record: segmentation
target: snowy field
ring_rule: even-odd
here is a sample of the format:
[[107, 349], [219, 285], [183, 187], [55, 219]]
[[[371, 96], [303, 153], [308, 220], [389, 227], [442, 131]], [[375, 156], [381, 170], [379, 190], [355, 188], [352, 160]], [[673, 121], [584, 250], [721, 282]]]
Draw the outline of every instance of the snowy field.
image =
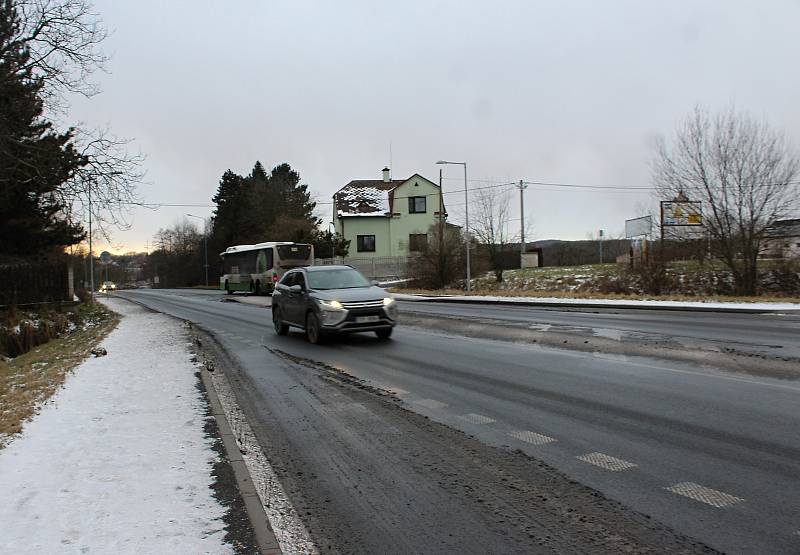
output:
[[0, 455], [0, 553], [232, 553], [232, 549], [224, 540], [224, 508], [213, 498], [211, 470], [217, 456], [211, 447], [213, 440], [204, 435], [206, 403], [197, 388], [196, 366], [191, 362], [187, 334], [178, 321], [112, 298], [105, 302], [123, 316], [120, 326], [102, 343], [109, 355], [87, 360], [68, 377], [65, 384]]

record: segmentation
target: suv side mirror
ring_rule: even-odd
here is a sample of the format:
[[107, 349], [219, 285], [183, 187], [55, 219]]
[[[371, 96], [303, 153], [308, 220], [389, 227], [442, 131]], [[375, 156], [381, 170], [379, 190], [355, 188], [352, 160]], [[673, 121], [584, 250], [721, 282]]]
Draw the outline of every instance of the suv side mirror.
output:
[[289, 287], [289, 291], [293, 293], [300, 293], [304, 290], [303, 289], [301, 285], [293, 285]]
[[371, 285], [375, 286], [379, 286], [379, 281], [377, 280], [371, 280]]

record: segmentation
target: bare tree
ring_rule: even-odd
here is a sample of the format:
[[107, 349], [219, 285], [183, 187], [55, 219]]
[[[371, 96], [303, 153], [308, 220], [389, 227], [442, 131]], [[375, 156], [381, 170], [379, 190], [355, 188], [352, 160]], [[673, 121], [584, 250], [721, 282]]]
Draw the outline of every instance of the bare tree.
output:
[[714, 115], [697, 106], [679, 127], [670, 146], [662, 138], [658, 143], [652, 165], [652, 178], [660, 197], [669, 200], [683, 196], [703, 203], [703, 221], [716, 253], [732, 272], [737, 294], [754, 295], [757, 289], [757, 261], [770, 226], [790, 214], [797, 204], [798, 191], [795, 179], [800, 169], [800, 162], [783, 134], [774, 131], [767, 125], [733, 109]]
[[464, 242], [463, 235], [460, 227], [441, 221], [437, 224], [433, 224], [428, 230], [428, 240], [423, 243], [420, 250], [413, 253], [409, 258], [409, 275], [414, 277], [415, 284], [423, 287], [436, 289], [443, 288], [465, 277]]
[[64, 205], [70, 208], [69, 218], [74, 221], [83, 221], [88, 214], [90, 193], [92, 218], [102, 236], [108, 241], [110, 237], [110, 228], [126, 229], [130, 226], [127, 217], [132, 206], [145, 206], [137, 193], [137, 186], [143, 181], [144, 173], [140, 168], [145, 158], [140, 154], [132, 154], [127, 150], [131, 140], [118, 138], [107, 129], [97, 129], [90, 131], [76, 130], [75, 145], [85, 162], [72, 177], [59, 188], [58, 193]]
[[503, 281], [503, 271], [505, 267], [505, 255], [509, 250], [508, 246], [516, 237], [509, 231], [510, 217], [510, 189], [484, 189], [476, 191], [472, 209], [474, 214], [470, 231], [476, 240], [487, 252], [490, 266], [498, 283]]
[[44, 82], [43, 92], [45, 105], [52, 111], [63, 111], [66, 94], [75, 93], [89, 97], [100, 92], [97, 84], [91, 80], [91, 75], [104, 67], [107, 57], [100, 51], [100, 45], [109, 34], [90, 3], [84, 0], [10, 0], [19, 15], [21, 23], [12, 39], [15, 44], [25, 46], [32, 52], [29, 63], [16, 69], [22, 74], [30, 69], [35, 77]]
[[[92, 79], [93, 73], [103, 70], [107, 59], [99, 47], [109, 34], [91, 3], [86, 0], [7, 0], [19, 17], [19, 24], [13, 28], [13, 35], [8, 44], [9, 53], [20, 47], [27, 48], [31, 54], [29, 62], [14, 68], [21, 75], [29, 74], [43, 85], [40, 92], [47, 113], [43, 117], [56, 125], [55, 119], [65, 116], [68, 109], [68, 96], [76, 94], [91, 97], [99, 92], [99, 87]], [[72, 142], [84, 162], [59, 188], [57, 194], [68, 212], [65, 217], [72, 222], [86, 222], [91, 204], [92, 219], [103, 237], [109, 239], [111, 226], [122, 229], [129, 227], [127, 216], [130, 207], [142, 204], [135, 190], [145, 177], [141, 167], [145, 159], [142, 155], [129, 152], [131, 140], [117, 137], [108, 128], [90, 129], [80, 126], [72, 126], [70, 130], [74, 137]], [[6, 55], [6, 51], [0, 51], [0, 61]]]

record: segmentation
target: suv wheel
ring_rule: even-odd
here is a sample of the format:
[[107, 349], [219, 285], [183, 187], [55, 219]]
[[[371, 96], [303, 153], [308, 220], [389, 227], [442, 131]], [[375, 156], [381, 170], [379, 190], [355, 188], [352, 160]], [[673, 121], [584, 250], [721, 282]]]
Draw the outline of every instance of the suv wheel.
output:
[[390, 338], [392, 334], [393, 330], [393, 328], [383, 328], [385, 329], [380, 329], [375, 331], [376, 335], [379, 339], [385, 340]]
[[282, 336], [287, 335], [289, 329], [289, 325], [282, 321], [282, 315], [280, 307], [274, 307], [272, 310], [272, 315], [274, 327], [276, 334]]
[[308, 341], [313, 344], [318, 344], [322, 342], [322, 333], [320, 323], [318, 317], [313, 312], [309, 312], [306, 317], [305, 328]]

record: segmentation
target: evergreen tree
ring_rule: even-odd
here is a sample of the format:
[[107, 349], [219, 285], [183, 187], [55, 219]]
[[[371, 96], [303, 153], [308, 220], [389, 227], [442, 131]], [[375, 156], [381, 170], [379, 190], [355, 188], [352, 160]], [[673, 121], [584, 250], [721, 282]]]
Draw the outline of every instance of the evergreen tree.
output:
[[84, 235], [82, 228], [69, 222], [66, 217], [66, 210], [56, 194], [58, 187], [70, 179], [75, 171], [86, 163], [72, 144], [73, 130], [60, 134], [54, 131], [51, 124], [42, 117], [42, 82], [34, 77], [30, 68], [30, 51], [24, 44], [15, 41], [21, 23], [12, 0], [1, 0], [0, 5], [0, 255], [38, 255], [54, 248], [75, 244], [81, 241]]
[[311, 199], [307, 184], [300, 184], [300, 175], [286, 163], [276, 166], [269, 174], [258, 160], [249, 174], [243, 178], [229, 170], [222, 177], [217, 193], [212, 199], [217, 205], [213, 219], [212, 244], [221, 251], [228, 246], [274, 240], [282, 240], [302, 242], [312, 242], [316, 238], [319, 221], [312, 213], [316, 205]]
[[214, 248], [221, 252], [226, 247], [236, 243], [239, 223], [246, 208], [246, 203], [244, 198], [243, 177], [228, 169], [221, 177], [217, 192], [212, 200], [217, 206], [213, 213], [212, 219], [211, 242]]

